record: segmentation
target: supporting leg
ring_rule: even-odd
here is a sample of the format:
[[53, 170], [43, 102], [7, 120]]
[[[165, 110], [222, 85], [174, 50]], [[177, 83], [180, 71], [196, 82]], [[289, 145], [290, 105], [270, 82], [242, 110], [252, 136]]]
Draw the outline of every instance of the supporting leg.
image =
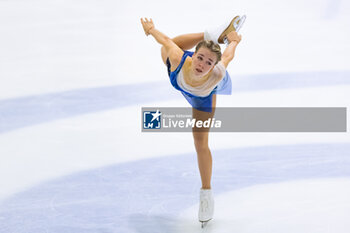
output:
[[[198, 164], [201, 177], [202, 185], [200, 192], [200, 201], [199, 205], [198, 218], [201, 223], [202, 228], [204, 228], [208, 222], [213, 218], [214, 212], [214, 200], [212, 194], [211, 188], [212, 166], [212, 157], [211, 152], [209, 148], [208, 143], [209, 128], [193, 128], [193, 134], [195, 146], [197, 152]], [[213, 104], [211, 113], [200, 111], [193, 108], [192, 115], [193, 113], [193, 118], [204, 121], [210, 118], [213, 118], [215, 109], [216, 101], [216, 95], [213, 95]]]
[[[212, 166], [212, 155], [208, 143], [209, 129], [203, 128], [194, 128], [193, 133], [194, 142], [197, 154], [198, 164], [201, 177], [202, 185], [202, 189], [211, 189]], [[214, 116], [216, 103], [216, 95], [213, 95], [213, 109], [210, 113], [197, 110], [193, 108], [192, 115], [193, 113], [193, 118], [204, 121]]]

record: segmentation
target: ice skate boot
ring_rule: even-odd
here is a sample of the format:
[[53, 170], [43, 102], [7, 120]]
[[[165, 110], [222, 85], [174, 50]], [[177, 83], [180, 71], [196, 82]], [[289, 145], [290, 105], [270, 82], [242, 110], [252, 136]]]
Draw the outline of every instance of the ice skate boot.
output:
[[201, 222], [201, 227], [204, 228], [207, 224], [213, 217], [214, 211], [214, 199], [212, 194], [211, 189], [201, 189], [200, 192], [200, 200], [198, 217], [200, 222]]
[[234, 31], [238, 32], [242, 26], [245, 21], [246, 17], [245, 15], [241, 16], [236, 16], [229, 22], [219, 27], [212, 29], [205, 30], [204, 35], [204, 39], [207, 40], [211, 40], [217, 43], [221, 44], [226, 43], [227, 45], [228, 41], [227, 42], [226, 37], [230, 32]]

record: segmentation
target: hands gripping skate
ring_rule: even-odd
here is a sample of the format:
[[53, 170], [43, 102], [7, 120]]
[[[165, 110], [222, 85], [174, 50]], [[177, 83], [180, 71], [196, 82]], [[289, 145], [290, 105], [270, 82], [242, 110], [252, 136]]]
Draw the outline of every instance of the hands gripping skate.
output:
[[[246, 15], [244, 15], [240, 17], [239, 16], [238, 20], [232, 22], [233, 24], [233, 26], [236, 32], [238, 33], [238, 32], [244, 23], [246, 18]], [[225, 36], [223, 40], [226, 45], [227, 47], [229, 43], [229, 42]], [[231, 30], [227, 33], [225, 33], [226, 36], [229, 32], [233, 31]]]
[[244, 23], [246, 18], [245, 14], [242, 16], [236, 16], [229, 22], [216, 28], [205, 30], [204, 35], [204, 39], [207, 40], [211, 40], [219, 44], [224, 44], [224, 43], [228, 46], [229, 42], [226, 37], [230, 32], [234, 31], [238, 32]]

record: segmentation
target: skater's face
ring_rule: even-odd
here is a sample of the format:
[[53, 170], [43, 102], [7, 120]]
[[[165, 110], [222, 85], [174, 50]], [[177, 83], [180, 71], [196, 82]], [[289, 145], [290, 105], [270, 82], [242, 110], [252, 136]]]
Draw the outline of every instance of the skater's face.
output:
[[199, 49], [198, 50], [197, 52], [193, 54], [192, 59], [193, 59], [192, 64], [192, 70], [195, 76], [199, 76], [200, 77], [204, 76], [209, 73], [210, 70], [215, 66], [217, 59], [217, 57], [215, 53], [204, 47]]

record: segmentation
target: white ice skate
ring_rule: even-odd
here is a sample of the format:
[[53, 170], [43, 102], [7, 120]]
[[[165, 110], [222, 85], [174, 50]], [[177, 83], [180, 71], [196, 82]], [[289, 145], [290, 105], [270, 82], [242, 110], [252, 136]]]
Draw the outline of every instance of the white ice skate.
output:
[[231, 31], [235, 31], [238, 32], [242, 26], [245, 21], [246, 17], [245, 15], [241, 16], [235, 16], [231, 21], [216, 28], [205, 30], [204, 35], [204, 39], [207, 40], [211, 40], [215, 42], [216, 43], [222, 44], [224, 43], [228, 44], [226, 37]]
[[200, 201], [198, 217], [200, 222], [201, 222], [201, 227], [204, 228], [207, 224], [213, 217], [214, 211], [214, 199], [212, 194], [211, 189], [201, 189], [200, 192]]

